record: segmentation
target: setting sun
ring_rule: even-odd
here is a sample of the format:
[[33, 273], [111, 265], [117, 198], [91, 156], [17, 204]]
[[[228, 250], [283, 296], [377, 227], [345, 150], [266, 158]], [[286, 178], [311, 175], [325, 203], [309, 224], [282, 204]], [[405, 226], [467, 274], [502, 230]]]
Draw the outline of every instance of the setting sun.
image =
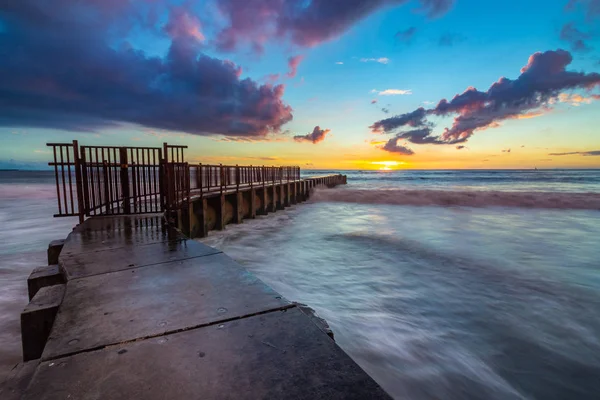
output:
[[395, 167], [406, 164], [404, 162], [392, 161], [378, 161], [376, 162], [372, 162], [370, 163], [374, 165], [378, 165], [382, 166], [378, 169], [384, 171], [389, 171], [394, 169], [391, 167]]

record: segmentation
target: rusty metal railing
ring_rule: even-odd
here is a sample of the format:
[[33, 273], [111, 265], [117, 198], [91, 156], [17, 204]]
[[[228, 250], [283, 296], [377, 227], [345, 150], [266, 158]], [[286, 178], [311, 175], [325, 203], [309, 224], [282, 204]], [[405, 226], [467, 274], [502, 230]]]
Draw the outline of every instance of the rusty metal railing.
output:
[[300, 168], [295, 166], [278, 167], [268, 166], [234, 166], [202, 164], [189, 165], [191, 179], [190, 184], [192, 194], [203, 196], [210, 193], [222, 193], [243, 189], [248, 187], [263, 186], [266, 184], [286, 183], [300, 180]]
[[79, 146], [77, 140], [71, 143], [47, 143], [53, 153], [53, 161], [48, 164], [54, 168], [58, 207], [58, 212], [54, 217], [77, 216], [82, 223], [86, 216], [132, 214], [146, 214], [177, 210], [187, 204], [192, 194], [202, 196], [214, 193], [223, 193], [255, 186], [262, 186], [300, 180], [300, 167], [287, 167], [208, 165], [204, 164], [190, 165], [184, 160], [184, 151], [188, 146], [163, 144], [162, 148], [154, 147]]

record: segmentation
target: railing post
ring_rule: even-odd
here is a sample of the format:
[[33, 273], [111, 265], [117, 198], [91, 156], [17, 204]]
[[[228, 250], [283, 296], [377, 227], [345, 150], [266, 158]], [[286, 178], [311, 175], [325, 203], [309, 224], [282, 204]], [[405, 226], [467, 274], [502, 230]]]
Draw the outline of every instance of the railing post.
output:
[[131, 214], [131, 205], [130, 190], [128, 168], [129, 168], [128, 163], [127, 148], [122, 146], [119, 150], [120, 166], [120, 175], [121, 191], [123, 199], [123, 210], [125, 214]]
[[169, 162], [168, 151], [168, 143], [166, 142], [163, 143], [164, 159], [165, 163], [167, 163]]
[[84, 216], [89, 216], [90, 202], [90, 197], [88, 181], [88, 173], [85, 153], [85, 149], [82, 145], [80, 149], [79, 159], [79, 163], [82, 176], [83, 186], [83, 210]]
[[[109, 207], [112, 213], [112, 204], [110, 196], [109, 183], [109, 175], [108, 164], [106, 160], [103, 160], [103, 170], [104, 196], [106, 211], [107, 214], [109, 210]], [[102, 196], [101, 199], [102, 201]]]
[[158, 154], [159, 162], [159, 192], [161, 212], [164, 212], [166, 209], [165, 199], [166, 185], [165, 181], [166, 181], [165, 161], [162, 152], [159, 148]]
[[235, 169], [236, 188], [236, 191], [239, 192], [240, 176], [240, 172], [239, 165], [236, 164]]
[[201, 199], [203, 197], [202, 180], [202, 165], [201, 163], [197, 166], [196, 167], [196, 183], [200, 191], [200, 195]]
[[79, 156], [79, 149], [77, 140], [73, 140], [73, 145], [74, 163], [76, 183], [76, 188], [78, 207], [79, 223], [84, 223], [85, 208], [83, 200], [83, 189], [82, 184], [83, 184], [81, 172], [81, 168]]
[[[252, 165], [250, 165], [249, 170], [250, 175], [249, 179], [250, 181], [250, 185], [251, 189], [253, 187], [254, 175], [254, 170]], [[253, 199], [252, 200], [253, 202]]]
[[219, 165], [220, 173], [220, 192], [221, 196], [223, 194], [223, 190], [224, 176], [224, 172], [223, 165], [221, 164]]

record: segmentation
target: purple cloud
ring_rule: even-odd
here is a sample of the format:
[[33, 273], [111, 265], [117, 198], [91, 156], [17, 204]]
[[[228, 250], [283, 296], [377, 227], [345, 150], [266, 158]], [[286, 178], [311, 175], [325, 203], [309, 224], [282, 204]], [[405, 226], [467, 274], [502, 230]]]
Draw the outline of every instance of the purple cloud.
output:
[[374, 133], [389, 133], [399, 127], [407, 125], [412, 127], [416, 127], [426, 125], [426, 120], [427, 112], [425, 108], [421, 107], [414, 111], [409, 113], [399, 115], [381, 120], [376, 122], [370, 127]]
[[303, 55], [298, 55], [293, 57], [289, 57], [288, 62], [288, 64], [289, 72], [287, 73], [287, 77], [291, 78], [295, 77], [297, 73], [297, 69], [304, 57]]
[[33, 0], [20, 0], [11, 4], [9, 12], [0, 11], [5, 30], [0, 37], [0, 75], [11, 79], [0, 79], [0, 126], [39, 126], [79, 131], [90, 131], [126, 123], [202, 135], [219, 134], [230, 136], [261, 137], [280, 130], [283, 125], [292, 119], [292, 108], [283, 102], [284, 85], [261, 85], [250, 79], [240, 79], [241, 69], [230, 61], [213, 58], [202, 53], [201, 33], [199, 21], [181, 8], [172, 8], [164, 30], [172, 40], [166, 57], [149, 56], [125, 43], [113, 47], [115, 37], [125, 37], [128, 31], [141, 25], [152, 24], [156, 8], [165, 4], [149, 1], [133, 3], [119, 0], [91, 0], [77, 3], [75, 8], [70, 0], [39, 1]]
[[393, 153], [397, 153], [405, 155], [413, 155], [414, 153], [411, 149], [401, 145], [398, 145], [398, 138], [392, 138], [382, 147], [381, 148], [382, 150]]
[[[318, 44], [338, 37], [356, 23], [376, 11], [388, 7], [396, 7], [406, 4], [410, 0], [313, 0], [309, 2], [302, 0], [219, 0], [218, 7], [227, 22], [227, 26], [218, 33], [217, 46], [224, 51], [232, 51], [242, 44], [248, 44], [257, 52], [262, 52], [265, 44], [270, 38], [289, 39], [296, 45], [304, 47], [312, 47]], [[419, 0], [421, 5], [420, 11], [425, 13], [430, 17], [440, 16], [450, 9], [455, 0]]]
[[324, 140], [327, 134], [332, 131], [329, 129], [322, 129], [318, 126], [315, 126], [312, 132], [305, 135], [300, 135], [294, 136], [294, 140], [298, 142], [302, 142], [306, 141], [311, 142], [314, 144], [318, 143]]
[[[457, 95], [449, 101], [442, 99], [435, 108], [427, 110], [421, 107], [411, 112], [384, 119], [376, 122], [370, 127], [374, 133], [390, 133], [403, 126], [409, 126], [425, 130], [421, 134], [431, 129], [433, 124], [427, 121], [427, 116], [431, 115], [438, 116], [457, 115], [451, 127], [445, 128], [440, 136], [422, 135], [423, 143], [444, 144], [455, 144], [465, 142], [478, 130], [495, 127], [503, 120], [524, 118], [537, 116], [547, 109], [552, 102], [556, 102], [561, 92], [576, 89], [591, 89], [600, 85], [600, 74], [569, 71], [565, 69], [572, 61], [572, 55], [566, 50], [557, 50], [536, 53], [531, 56], [526, 66], [521, 69], [521, 75], [514, 80], [503, 77], [493, 84], [487, 91], [483, 92], [471, 87], [461, 94]], [[418, 140], [420, 136], [410, 135], [409, 141]]]

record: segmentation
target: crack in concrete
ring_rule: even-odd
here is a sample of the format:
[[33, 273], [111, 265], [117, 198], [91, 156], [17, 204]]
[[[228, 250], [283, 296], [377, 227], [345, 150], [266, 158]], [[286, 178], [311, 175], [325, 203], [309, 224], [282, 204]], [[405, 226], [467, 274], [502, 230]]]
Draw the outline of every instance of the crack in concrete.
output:
[[[232, 317], [210, 322], [172, 330], [161, 333], [145, 336], [127, 340], [94, 347], [45, 358], [42, 357], [40, 361], [43, 362], [51, 361], [72, 356], [79, 354], [92, 352], [115, 346], [141, 341], [174, 334], [225, 323], [252, 317], [279, 311], [287, 311], [298, 306], [295, 304], [292, 303], [282, 306], [239, 316]], [[264, 342], [264, 344], [274, 347], [274, 346]]]

